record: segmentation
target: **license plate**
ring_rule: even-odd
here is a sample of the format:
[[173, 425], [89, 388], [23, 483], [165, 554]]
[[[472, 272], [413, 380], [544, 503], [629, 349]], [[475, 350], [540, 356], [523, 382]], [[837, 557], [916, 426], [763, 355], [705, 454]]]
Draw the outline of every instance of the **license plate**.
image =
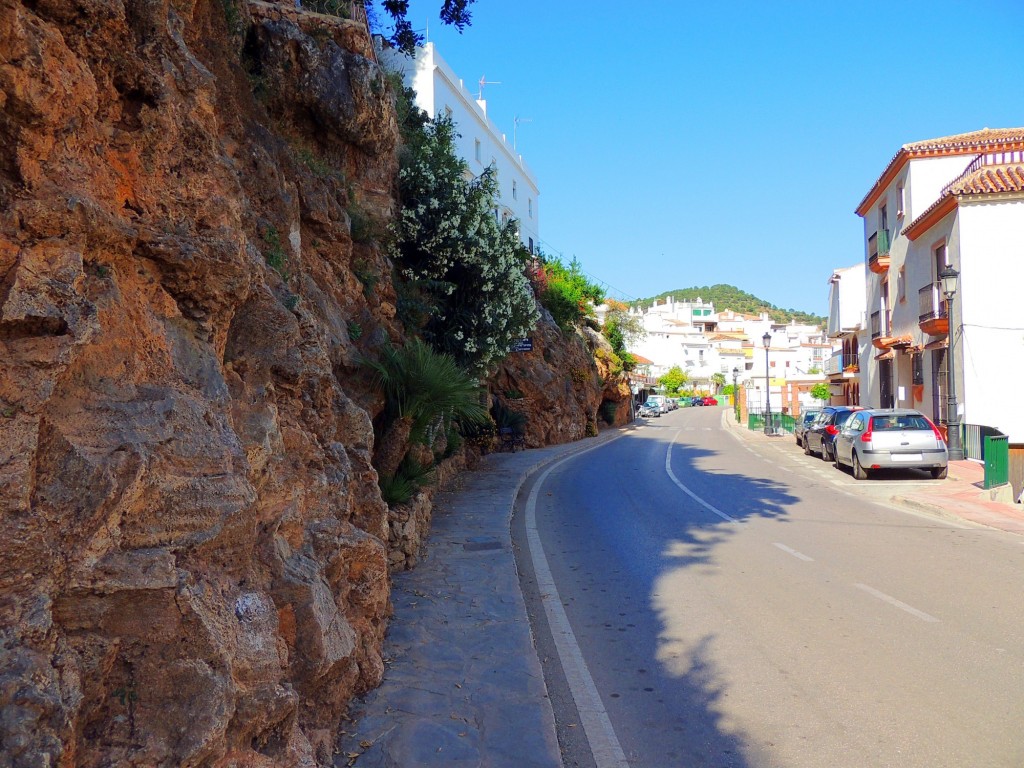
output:
[[919, 453], [915, 454], [904, 453], [902, 454], [891, 454], [892, 460], [896, 462], [905, 462], [922, 461], [922, 454]]

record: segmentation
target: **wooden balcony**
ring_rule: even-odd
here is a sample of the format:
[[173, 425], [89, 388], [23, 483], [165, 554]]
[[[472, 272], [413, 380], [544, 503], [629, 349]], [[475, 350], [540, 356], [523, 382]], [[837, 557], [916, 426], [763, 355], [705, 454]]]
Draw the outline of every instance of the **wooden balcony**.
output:
[[868, 262], [869, 269], [873, 272], [880, 275], [884, 274], [888, 271], [890, 264], [890, 250], [889, 231], [884, 229], [878, 231], [868, 238], [868, 251], [869, 255]]
[[948, 335], [949, 327], [947, 305], [942, 293], [940, 282], [935, 282], [923, 287], [919, 291], [919, 326], [924, 333], [934, 336]]

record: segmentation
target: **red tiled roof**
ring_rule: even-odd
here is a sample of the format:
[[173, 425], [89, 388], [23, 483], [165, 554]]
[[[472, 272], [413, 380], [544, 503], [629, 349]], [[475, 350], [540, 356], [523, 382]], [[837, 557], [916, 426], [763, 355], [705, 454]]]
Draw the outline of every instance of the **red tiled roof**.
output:
[[976, 152], [995, 144], [1017, 141], [1024, 141], [1024, 128], [994, 129], [985, 128], [981, 130], [905, 144], [903, 149], [913, 152], [918, 152], [940, 150], [955, 150], [962, 149], [969, 153]]
[[641, 355], [634, 353], [630, 353], [635, 360], [637, 364], [644, 365], [649, 365], [653, 364], [653, 361]]
[[896, 153], [855, 210], [857, 214], [863, 216], [868, 208], [895, 177], [899, 170], [910, 158], [917, 157], [973, 154], [1001, 147], [1024, 147], [1024, 128], [990, 129], [986, 128], [981, 130], [906, 144]]
[[1024, 165], [1018, 163], [999, 166], [983, 166], [973, 173], [957, 181], [950, 189], [951, 194], [982, 194], [1024, 191]]
[[954, 198], [964, 195], [977, 195], [1024, 192], [1024, 164], [1012, 163], [1003, 165], [983, 166], [955, 181], [941, 197], [903, 229], [902, 233], [912, 240], [948, 214], [957, 206]]

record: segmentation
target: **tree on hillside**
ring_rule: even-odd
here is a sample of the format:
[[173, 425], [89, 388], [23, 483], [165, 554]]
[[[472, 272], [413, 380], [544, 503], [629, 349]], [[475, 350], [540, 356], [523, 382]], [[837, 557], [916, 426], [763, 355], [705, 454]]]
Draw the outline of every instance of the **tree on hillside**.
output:
[[740, 289], [734, 286], [725, 284], [716, 284], [711, 286], [696, 287], [667, 291], [650, 298], [640, 300], [638, 304], [649, 304], [655, 300], [662, 300], [670, 296], [676, 301], [692, 301], [699, 298], [714, 305], [716, 311], [732, 310], [736, 312], [751, 314], [759, 314], [764, 311], [776, 322], [783, 323], [795, 320], [800, 323], [805, 323], [823, 326], [827, 318], [791, 309], [785, 310]]

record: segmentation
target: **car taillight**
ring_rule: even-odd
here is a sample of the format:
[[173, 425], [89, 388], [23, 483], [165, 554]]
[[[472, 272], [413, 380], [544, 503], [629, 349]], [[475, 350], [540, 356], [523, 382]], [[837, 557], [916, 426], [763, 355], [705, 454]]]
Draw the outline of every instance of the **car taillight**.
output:
[[934, 423], [929, 419], [925, 418], [934, 433], [936, 440], [940, 443], [944, 445], [945, 441], [942, 434]]
[[832, 424], [828, 424], [830, 425], [826, 425], [825, 430], [827, 432], [831, 435], [836, 435], [839, 431], [838, 427]]
[[873, 419], [869, 419], [866, 430], [860, 437], [860, 441], [867, 443], [871, 442], [872, 438], [872, 433]]

